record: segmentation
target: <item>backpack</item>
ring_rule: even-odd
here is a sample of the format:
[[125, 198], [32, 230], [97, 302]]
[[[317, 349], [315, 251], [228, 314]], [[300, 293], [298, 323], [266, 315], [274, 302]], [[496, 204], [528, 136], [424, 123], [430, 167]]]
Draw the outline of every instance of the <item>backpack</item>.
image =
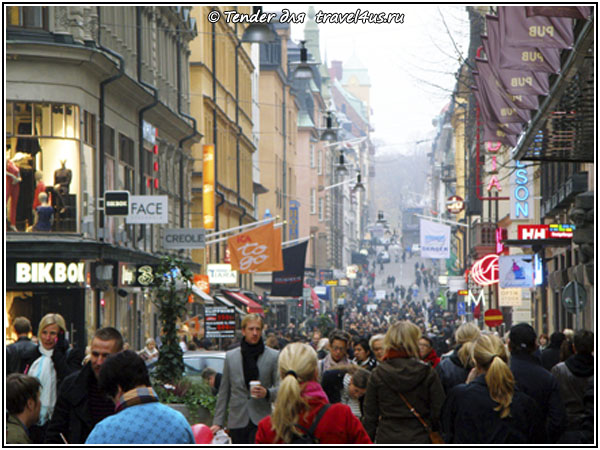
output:
[[289, 444], [320, 444], [319, 440], [313, 435], [321, 419], [325, 413], [331, 405], [328, 403], [321, 408], [315, 417], [309, 429], [307, 429], [299, 424], [295, 424], [296, 427], [304, 431], [304, 435], [296, 436]]

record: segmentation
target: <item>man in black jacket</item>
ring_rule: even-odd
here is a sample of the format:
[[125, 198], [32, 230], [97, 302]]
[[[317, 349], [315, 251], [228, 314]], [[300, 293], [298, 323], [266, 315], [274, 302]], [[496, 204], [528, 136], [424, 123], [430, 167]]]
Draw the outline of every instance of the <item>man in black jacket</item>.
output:
[[97, 384], [100, 369], [107, 357], [122, 350], [123, 346], [123, 339], [119, 331], [111, 327], [106, 327], [96, 331], [91, 346], [90, 360], [81, 370], [66, 377], [60, 387], [53, 415], [46, 431], [45, 444], [64, 444], [63, 435], [69, 444], [83, 444], [94, 426], [104, 418], [114, 413], [114, 403], [103, 394]]
[[29, 333], [31, 333], [32, 329], [30, 321], [24, 317], [17, 317], [13, 322], [13, 328], [18, 337], [17, 341], [6, 348], [6, 375], [13, 373], [24, 373], [27, 364], [37, 356], [37, 346], [33, 343], [29, 337]]
[[547, 348], [541, 352], [541, 362], [543, 366], [546, 370], [551, 371], [554, 366], [560, 362], [560, 349], [563, 342], [566, 338], [562, 332], [557, 331], [552, 333], [550, 337], [550, 342]]
[[508, 346], [511, 354], [510, 361], [510, 368], [514, 376], [518, 388], [536, 400], [539, 406], [546, 429], [546, 443], [556, 443], [564, 428], [566, 416], [565, 409], [560, 396], [559, 386], [554, 376], [543, 367], [538, 358], [532, 356], [536, 349], [536, 332], [528, 323], [519, 323], [511, 328], [508, 340]]

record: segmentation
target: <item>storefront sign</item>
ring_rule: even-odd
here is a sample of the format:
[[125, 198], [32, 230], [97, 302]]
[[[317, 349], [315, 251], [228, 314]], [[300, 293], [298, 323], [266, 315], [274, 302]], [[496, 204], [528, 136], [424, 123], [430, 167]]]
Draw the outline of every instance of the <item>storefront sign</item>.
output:
[[504, 307], [517, 307], [521, 306], [522, 302], [522, 288], [499, 288], [499, 306]]
[[326, 286], [337, 286], [338, 284], [338, 280], [326, 280], [325, 283]]
[[449, 197], [446, 202], [446, 206], [448, 211], [452, 214], [457, 214], [461, 212], [464, 208], [465, 204], [463, 199], [459, 196], [454, 195]]
[[480, 286], [487, 286], [495, 284], [499, 281], [498, 255], [494, 254], [490, 254], [485, 256], [474, 263], [470, 273], [473, 280]]
[[214, 145], [203, 145], [203, 194], [202, 198], [203, 218], [203, 224], [205, 229], [209, 229], [211, 230], [215, 228], [215, 159], [214, 161], [215, 153]]
[[467, 298], [467, 302], [466, 302], [469, 307], [471, 307], [471, 305], [475, 305], [475, 306], [479, 305], [485, 308], [485, 296], [484, 291], [485, 290], [481, 289], [478, 294], [477, 298], [476, 298], [471, 290], [469, 290]]
[[518, 239], [523, 240], [557, 239], [571, 239], [573, 235], [573, 231], [575, 230], [575, 226], [571, 224], [541, 224], [539, 225], [518, 225]]
[[130, 196], [130, 205], [129, 214], [126, 218], [126, 224], [164, 224], [168, 223], [168, 196], [154, 196], [144, 195], [142, 196]]
[[355, 264], [347, 266], [346, 271], [346, 277], [349, 279], [355, 279], [359, 270], [359, 267], [356, 265]]
[[129, 206], [130, 196], [128, 191], [106, 191], [104, 195], [104, 211], [107, 216], [127, 216], [129, 213]]
[[220, 306], [205, 306], [204, 318], [205, 330], [205, 338], [223, 338], [234, 337], [236, 326], [236, 317], [235, 308]]
[[73, 262], [69, 263], [63, 262], [17, 262], [15, 265], [15, 284], [80, 284], [85, 282], [85, 262]]
[[501, 288], [530, 288], [534, 287], [533, 260], [533, 255], [504, 255], [499, 257], [498, 265], [499, 267], [499, 283]]
[[290, 204], [289, 211], [289, 217], [288, 221], [289, 231], [289, 239], [293, 240], [298, 238], [299, 228], [299, 210], [300, 202], [292, 200], [288, 203]]
[[163, 247], [166, 249], [190, 249], [205, 248], [205, 231], [202, 227], [198, 229], [166, 229], [163, 239]]
[[532, 190], [533, 188], [532, 181], [533, 175], [531, 166], [527, 166], [520, 161], [516, 161], [516, 170], [510, 175], [510, 218], [513, 220], [529, 220], [534, 214], [533, 208], [534, 206]]
[[319, 276], [318, 280], [322, 283], [327, 280], [331, 280], [333, 277], [333, 270], [327, 269], [320, 269], [319, 272]]
[[119, 287], [147, 287], [153, 283], [155, 276], [155, 267], [147, 264], [139, 265], [123, 263], [119, 263], [119, 278], [118, 283]]
[[209, 278], [209, 284], [237, 284], [237, 271], [232, 270], [231, 264], [207, 264], [207, 274]]
[[208, 275], [198, 274], [194, 274], [193, 278], [193, 282], [196, 287], [202, 291], [207, 294], [210, 294], [210, 288], [209, 279]]

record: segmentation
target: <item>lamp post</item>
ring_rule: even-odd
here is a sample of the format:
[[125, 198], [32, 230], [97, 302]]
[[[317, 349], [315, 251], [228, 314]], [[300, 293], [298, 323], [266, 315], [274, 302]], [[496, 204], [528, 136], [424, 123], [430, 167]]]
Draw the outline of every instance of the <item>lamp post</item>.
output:
[[342, 297], [337, 299], [337, 325], [338, 329], [343, 330], [343, 318], [345, 303], [345, 298]]

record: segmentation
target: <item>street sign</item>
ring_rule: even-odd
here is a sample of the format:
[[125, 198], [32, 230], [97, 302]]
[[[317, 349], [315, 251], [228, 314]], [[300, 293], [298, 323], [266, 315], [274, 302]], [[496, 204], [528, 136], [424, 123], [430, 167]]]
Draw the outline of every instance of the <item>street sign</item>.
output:
[[104, 211], [107, 216], [127, 216], [129, 212], [130, 195], [128, 191], [106, 191], [104, 195]]
[[[584, 309], [587, 302], [587, 293], [583, 285], [575, 281], [571, 281], [563, 288], [562, 293], [562, 302], [567, 311], [571, 313], [576, 313], [578, 308], [580, 312]], [[576, 299], [578, 299], [579, 306], [577, 309]]]
[[201, 228], [196, 229], [166, 229], [163, 238], [163, 247], [166, 249], [188, 249], [205, 248], [205, 229]]
[[497, 309], [490, 309], [484, 312], [484, 321], [487, 326], [491, 327], [495, 327], [501, 325], [503, 322], [503, 317], [501, 311]]
[[464, 302], [458, 302], [457, 305], [457, 314], [460, 316], [464, 316], [466, 315], [466, 311], [465, 304]]
[[236, 326], [236, 317], [235, 308], [233, 308], [222, 306], [205, 306], [204, 320], [205, 328], [205, 338], [225, 338], [234, 337]]

